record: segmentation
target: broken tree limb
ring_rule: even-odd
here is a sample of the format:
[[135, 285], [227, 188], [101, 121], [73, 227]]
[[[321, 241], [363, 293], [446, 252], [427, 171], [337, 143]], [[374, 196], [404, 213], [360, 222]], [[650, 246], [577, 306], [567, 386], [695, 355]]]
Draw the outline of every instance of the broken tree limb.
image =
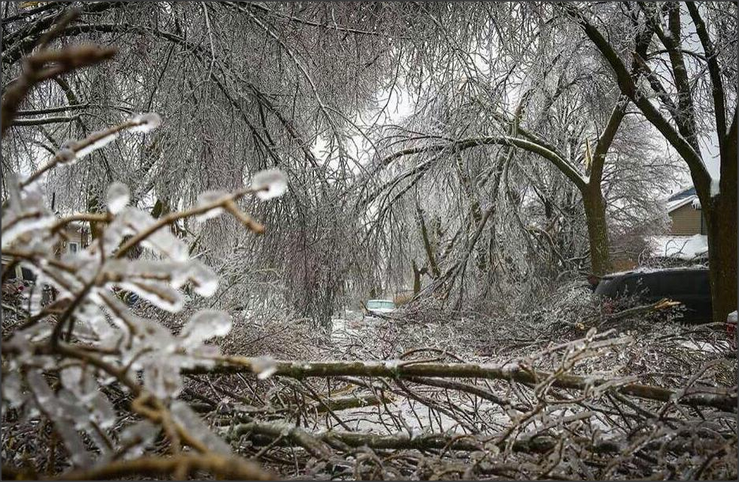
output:
[[324, 399], [321, 403], [317, 403], [309, 404], [306, 408], [310, 410], [314, 410], [320, 413], [326, 412], [330, 410], [337, 411], [378, 405], [383, 402], [387, 403], [391, 401], [389, 397], [379, 397], [373, 394], [360, 394], [329, 398]]
[[[312, 377], [353, 376], [396, 378], [408, 379], [412, 377], [495, 379], [528, 384], [537, 384], [552, 377], [551, 373], [526, 369], [516, 364], [499, 365], [470, 363], [429, 363], [406, 365], [401, 361], [394, 360], [388, 361], [283, 361], [275, 360], [270, 368], [274, 368], [273, 375], [300, 379]], [[730, 412], [737, 412], [737, 394], [723, 391], [682, 392], [661, 387], [632, 383], [612, 387], [622, 394], [663, 402], [673, 402], [693, 406], [707, 406]], [[201, 365], [196, 364], [183, 372], [193, 374], [217, 374], [250, 372], [259, 373], [264, 362], [255, 358], [235, 356], [223, 356], [204, 359]], [[601, 384], [614, 381], [608, 379], [562, 374], [555, 376], [551, 383], [553, 387], [583, 391], [596, 388]]]
[[[238, 438], [246, 435], [258, 443], [260, 435], [273, 440], [282, 435], [283, 439], [275, 445], [302, 445], [306, 442], [283, 436], [295, 430], [312, 443], [323, 443], [333, 446], [342, 446], [344, 450], [351, 448], [367, 447], [376, 450], [444, 450], [473, 451], [484, 450], [495, 444], [500, 450], [504, 450], [507, 443], [505, 439], [494, 442], [491, 436], [477, 437], [468, 435], [461, 437], [457, 434], [444, 434], [438, 433], [415, 435], [404, 433], [385, 435], [363, 432], [344, 432], [332, 430], [318, 433], [311, 433], [288, 424], [271, 422], [252, 422], [237, 425], [229, 429], [226, 437]], [[536, 453], [546, 453], [557, 447], [558, 439], [550, 435], [523, 435], [512, 443], [513, 452]], [[582, 446], [587, 446], [593, 453], [608, 454], [620, 453], [627, 448], [623, 444], [610, 440], [594, 440], [582, 437], [573, 437], [571, 441]], [[667, 449], [679, 451], [686, 449], [690, 442], [679, 437], [671, 440], [653, 439], [644, 445], [643, 449], [656, 449], [665, 444]], [[710, 437], [701, 440], [713, 449], [717, 448], [724, 441], [718, 440], [711, 441]], [[687, 433], [681, 435], [691, 435]]]
[[290, 424], [282, 422], [263, 423], [251, 422], [229, 429], [225, 437], [227, 439], [237, 438], [247, 434], [253, 434], [266, 435], [272, 438], [282, 437], [286, 442], [293, 442], [288, 445], [296, 445], [301, 447], [313, 456], [319, 459], [328, 460], [332, 455], [332, 451], [326, 441], [300, 428]]
[[196, 454], [185, 454], [170, 458], [150, 457], [144, 457], [131, 460], [118, 460], [89, 469], [74, 470], [63, 474], [59, 477], [51, 480], [97, 480], [116, 479], [138, 475], [157, 476], [172, 474], [184, 467], [183, 475], [193, 474], [200, 470], [207, 471], [225, 480], [274, 480], [276, 476], [264, 470], [260, 466], [253, 462], [234, 457], [226, 457], [211, 453], [206, 455]]
[[648, 305], [638, 306], [626, 309], [607, 316], [604, 321], [604, 323], [608, 322], [612, 322], [642, 314], [656, 312], [669, 309], [680, 305], [680, 302], [673, 301], [665, 298]]

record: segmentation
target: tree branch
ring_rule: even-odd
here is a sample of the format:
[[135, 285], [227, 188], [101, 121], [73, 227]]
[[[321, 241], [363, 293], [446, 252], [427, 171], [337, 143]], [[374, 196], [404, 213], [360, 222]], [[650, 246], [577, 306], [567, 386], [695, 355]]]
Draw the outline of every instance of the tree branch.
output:
[[721, 74], [721, 70], [717, 58], [717, 54], [715, 51], [704, 21], [700, 15], [697, 4], [690, 2], [686, 2], [686, 5], [693, 21], [704, 51], [712, 84], [712, 95], [714, 103], [714, 107], [716, 127], [721, 150], [725, 141], [726, 129], [725, 94]]
[[662, 134], [688, 164], [695, 185], [700, 197], [707, 202], [710, 190], [710, 176], [699, 153], [695, 150], [689, 141], [679, 133], [651, 102], [648, 98], [638, 91], [637, 87], [626, 67], [613, 47], [603, 36], [598, 29], [589, 22], [580, 12], [577, 7], [567, 3], [564, 7], [568, 15], [578, 22], [585, 32], [607, 61], [615, 72], [617, 84], [622, 93], [628, 96], [640, 110], [643, 114]]
[[[301, 379], [309, 377], [356, 376], [399, 378], [420, 377], [497, 379], [529, 384], [534, 384], [551, 377], [552, 373], [531, 371], [516, 365], [511, 366], [507, 365], [503, 366], [469, 363], [448, 364], [442, 363], [432, 363], [404, 365], [402, 361], [386, 361], [382, 362], [362, 361], [320, 361], [312, 362], [274, 361], [274, 375]], [[616, 388], [620, 393], [657, 401], [668, 402], [676, 398], [681, 403], [693, 406], [709, 406], [731, 412], [736, 411], [737, 396], [723, 393], [701, 393], [685, 394], [680, 398], [675, 391], [659, 387], [639, 384], [628, 384]], [[183, 370], [185, 373], [200, 374], [259, 372], [259, 368], [263, 362], [254, 358], [235, 356], [223, 356], [214, 358], [207, 358], [202, 365]], [[558, 375], [553, 381], [552, 385], [559, 388], [584, 390], [609, 381], [604, 379], [592, 380], [586, 377], [571, 375]]]
[[440, 144], [408, 148], [397, 152], [386, 157], [379, 162], [385, 167], [395, 160], [408, 155], [430, 152], [437, 152], [447, 150], [454, 152], [476, 147], [489, 145], [513, 146], [539, 155], [550, 161], [582, 191], [587, 188], [587, 181], [579, 171], [566, 160], [551, 150], [535, 142], [525, 139], [507, 136], [500, 136], [494, 137], [487, 136], [463, 139], [446, 144]]
[[43, 125], [57, 123], [61, 123], [72, 122], [79, 119], [81, 117], [77, 116], [67, 117], [62, 116], [58, 117], [46, 117], [31, 119], [16, 119], [8, 123], [8, 127], [13, 126], [30, 126]]
[[150, 457], [144, 457], [136, 459], [116, 461], [90, 469], [69, 471], [52, 480], [102, 480], [117, 479], [137, 475], [160, 475], [173, 474], [179, 470], [185, 469], [181, 475], [193, 474], [199, 470], [204, 470], [227, 480], [275, 480], [274, 475], [265, 471], [253, 462], [231, 457], [226, 457], [212, 453], [204, 455], [198, 455], [182, 454], [172, 458]]

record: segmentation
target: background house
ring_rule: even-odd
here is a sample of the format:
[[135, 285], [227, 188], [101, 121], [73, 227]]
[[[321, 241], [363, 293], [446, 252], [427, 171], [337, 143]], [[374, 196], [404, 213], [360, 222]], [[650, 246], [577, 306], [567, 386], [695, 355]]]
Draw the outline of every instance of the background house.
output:
[[90, 240], [90, 230], [87, 223], [74, 221], [69, 223], [64, 227], [63, 235], [64, 239], [57, 248], [59, 254], [69, 252], [75, 253], [89, 246]]
[[708, 246], [707, 241], [707, 231], [699, 200], [694, 187], [690, 187], [681, 190], [668, 198], [666, 202], [666, 209], [671, 221], [670, 234], [662, 236], [651, 236], [648, 241], [652, 249], [651, 258], [672, 264], [680, 264], [702, 262], [707, 261]]
[[706, 235], [707, 231], [699, 200], [694, 187], [690, 187], [682, 190], [668, 198], [667, 203], [667, 211], [672, 223], [670, 232], [674, 235], [681, 236]]

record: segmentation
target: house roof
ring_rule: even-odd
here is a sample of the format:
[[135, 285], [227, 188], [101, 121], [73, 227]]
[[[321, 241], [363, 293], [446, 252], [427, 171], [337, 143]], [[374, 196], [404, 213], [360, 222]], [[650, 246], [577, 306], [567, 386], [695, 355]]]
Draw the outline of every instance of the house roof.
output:
[[671, 202], [686, 198], [692, 196], [697, 196], [696, 190], [694, 186], [689, 187], [685, 188], [670, 196], [667, 200], [667, 202]]
[[685, 188], [669, 197], [666, 202], [666, 207], [668, 214], [684, 206], [689, 203], [691, 203], [695, 209], [701, 209], [700, 201], [698, 199], [695, 187], [691, 186], [692, 187]]
[[688, 204], [692, 204], [693, 208], [697, 209], [701, 209], [700, 201], [697, 196], [692, 196], [694, 197], [690, 197], [667, 203], [667, 212], [670, 213]]

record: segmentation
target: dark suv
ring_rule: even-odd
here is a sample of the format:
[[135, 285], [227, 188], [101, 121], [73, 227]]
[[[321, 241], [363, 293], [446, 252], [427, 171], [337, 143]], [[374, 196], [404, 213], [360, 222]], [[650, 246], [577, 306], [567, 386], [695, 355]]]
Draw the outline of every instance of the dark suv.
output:
[[693, 323], [706, 323], [711, 321], [712, 313], [712, 308], [709, 275], [709, 270], [703, 266], [695, 268], [679, 268], [648, 271], [634, 271], [607, 275], [601, 278], [595, 289], [595, 294], [611, 300], [632, 296], [645, 304], [654, 303], [664, 298], [679, 302], [685, 307], [681, 321]]

